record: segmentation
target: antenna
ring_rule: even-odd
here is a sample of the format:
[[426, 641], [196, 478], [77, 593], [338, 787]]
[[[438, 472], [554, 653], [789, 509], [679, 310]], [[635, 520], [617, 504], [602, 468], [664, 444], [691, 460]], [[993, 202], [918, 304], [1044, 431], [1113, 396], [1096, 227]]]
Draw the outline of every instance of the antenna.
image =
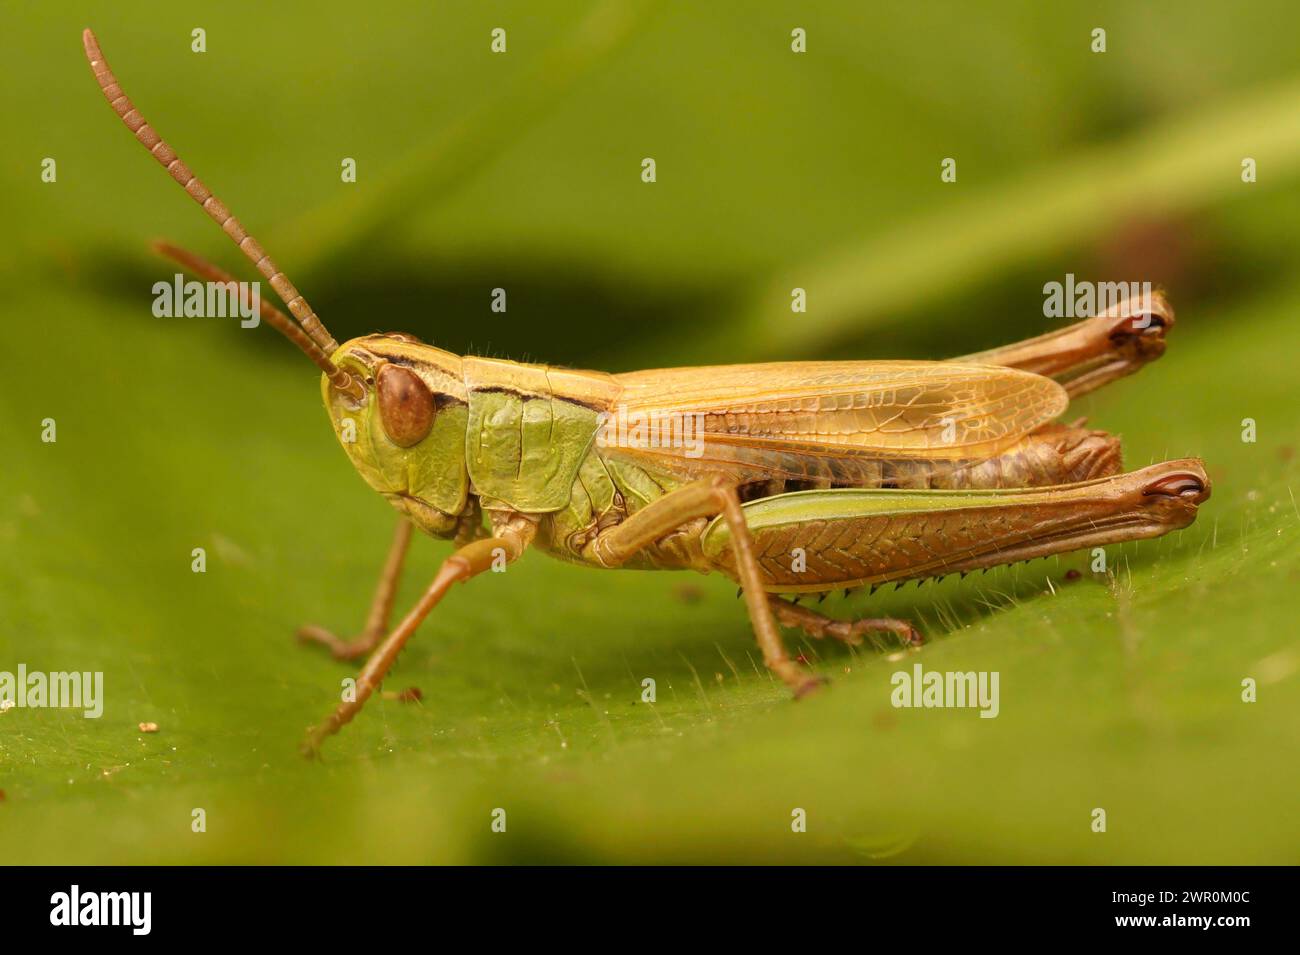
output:
[[[305, 299], [230, 211], [191, 171], [134, 106], [121, 87], [105, 59], [93, 32], [87, 28], [83, 33], [83, 43], [90, 66], [109, 104], [145, 148], [224, 231], [267, 280], [301, 326], [301, 331], [276, 310], [272, 313], [284, 320], [283, 325], [263, 309], [264, 317], [324, 370], [341, 390], [359, 394], [361, 387], [353, 376], [327, 360], [339, 346]], [[215, 268], [188, 254], [174, 255], [167, 248], [161, 250], [202, 274], [204, 265], [210, 272]]]

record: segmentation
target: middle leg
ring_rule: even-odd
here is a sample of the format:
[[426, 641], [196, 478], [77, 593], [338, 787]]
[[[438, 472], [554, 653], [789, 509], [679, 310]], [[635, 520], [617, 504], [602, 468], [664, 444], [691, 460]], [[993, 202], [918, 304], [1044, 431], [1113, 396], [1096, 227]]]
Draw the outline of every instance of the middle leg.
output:
[[768, 599], [776, 618], [783, 626], [801, 629], [806, 635], [820, 640], [829, 636], [851, 646], [862, 645], [864, 633], [886, 632], [895, 634], [905, 645], [920, 646], [924, 641], [915, 627], [907, 621], [894, 618], [860, 618], [852, 620], [838, 620], [806, 607], [797, 605], [772, 593]]
[[765, 591], [753, 544], [735, 486], [721, 476], [698, 480], [683, 486], [646, 506], [622, 523], [603, 532], [588, 544], [591, 557], [606, 567], [617, 567], [639, 551], [697, 518], [722, 515], [731, 533], [737, 574], [755, 635], [766, 666], [794, 691], [796, 698], [804, 696], [826, 682], [802, 668], [789, 654], [784, 645]]

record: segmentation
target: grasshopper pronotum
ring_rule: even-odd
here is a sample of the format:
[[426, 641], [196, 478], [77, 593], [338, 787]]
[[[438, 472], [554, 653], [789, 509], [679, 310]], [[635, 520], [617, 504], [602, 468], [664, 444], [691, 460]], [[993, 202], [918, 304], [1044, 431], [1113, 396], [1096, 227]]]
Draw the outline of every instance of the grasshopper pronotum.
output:
[[[354, 694], [308, 734], [309, 752], [353, 718], [380, 684], [408, 639], [452, 585], [519, 557], [530, 546], [565, 560], [595, 567], [718, 571], [739, 582], [765, 664], [800, 697], [822, 682], [787, 654], [777, 623], [854, 644], [874, 630], [920, 641], [910, 623], [890, 618], [835, 621], [780, 596], [942, 576], [1088, 547], [1161, 535], [1191, 523], [1210, 488], [1199, 459], [1176, 460], [1121, 474], [1119, 440], [1083, 425], [1054, 423], [1072, 398], [1132, 372], [1162, 354], [1174, 313], [1160, 295], [1024, 342], [951, 361], [821, 361], [653, 370], [618, 375], [455, 355], [400, 333], [367, 335], [338, 345], [305, 300], [253, 239], [131, 105], [88, 29], [82, 37], [92, 70], [111, 106], [136, 137], [236, 243], [288, 306], [293, 320], [263, 299], [260, 314], [322, 369], [322, 397], [340, 442], [361, 476], [402, 514], [364, 629], [350, 641], [315, 626], [300, 629], [300, 638], [325, 645], [340, 659], [366, 658]], [[412, 527], [457, 544], [415, 606], [391, 629], [388, 618]], [[158, 248], [201, 278], [225, 283], [231, 276], [189, 253], [164, 244]]]

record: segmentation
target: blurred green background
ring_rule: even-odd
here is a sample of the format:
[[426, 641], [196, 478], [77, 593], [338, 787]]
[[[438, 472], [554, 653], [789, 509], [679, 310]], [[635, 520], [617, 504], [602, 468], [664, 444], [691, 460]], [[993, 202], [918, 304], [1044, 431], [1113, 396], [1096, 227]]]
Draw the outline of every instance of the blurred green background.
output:
[[[0, 403], [0, 670], [104, 670], [104, 718], [46, 708], [0, 713], [0, 860], [28, 862], [1297, 862], [1300, 723], [1296, 474], [1300, 184], [1300, 8], [1293, 3], [603, 3], [434, 3], [6, 4], [0, 185], [6, 237], [0, 288], [7, 358]], [[1078, 403], [1077, 413], [1124, 437], [1129, 465], [1192, 454], [1205, 458], [1215, 489], [1195, 526], [1155, 542], [1110, 548], [1110, 574], [1092, 574], [1085, 554], [824, 606], [836, 616], [888, 613], [916, 619], [932, 641], [907, 656], [790, 639], [836, 685], [798, 706], [759, 667], [744, 609], [724, 579], [580, 570], [537, 556], [450, 595], [408, 648], [387, 688], [420, 687], [422, 704], [377, 700], [312, 764], [295, 752], [302, 730], [325, 713], [354, 669], [294, 644], [292, 630], [308, 620], [349, 632], [361, 625], [394, 519], [334, 446], [313, 369], [272, 332], [219, 321], [152, 318], [150, 285], [175, 271], [149, 254], [147, 240], [164, 236], [254, 278], [235, 250], [142, 151], [107, 108], [81, 55], [81, 28], [91, 25], [135, 104], [276, 257], [338, 337], [398, 328], [457, 351], [611, 369], [782, 358], [946, 357], [1044, 332], [1042, 284], [1065, 277], [1163, 284], [1179, 312], [1168, 355], [1138, 376]], [[891, 708], [889, 675], [918, 661], [928, 669], [1000, 671], [1002, 714]], [[398, 602], [409, 605], [450, 545], [417, 540]], [[789, 312], [792, 287], [808, 289], [808, 314]], [[508, 289], [508, 313], [489, 311], [491, 288]], [[191, 548], [208, 549], [207, 574], [190, 572]], [[507, 29], [508, 53], [489, 52], [492, 28]], [[642, 678], [657, 679], [658, 703], [640, 703]], [[358, 182], [340, 182], [341, 158], [357, 159]], [[957, 159], [957, 183], [939, 181], [942, 158]], [[792, 28], [807, 30], [807, 54], [790, 52]], [[489, 832], [495, 807], [508, 810], [508, 832]], [[1092, 808], [1107, 809], [1108, 832], [1090, 831]], [[1107, 53], [1090, 52], [1093, 28], [1107, 29]], [[1241, 702], [1242, 679], [1258, 681], [1258, 703]], [[657, 160], [657, 183], [640, 181], [642, 158]], [[1241, 182], [1242, 158], [1257, 160], [1258, 182]], [[207, 30], [207, 53], [190, 52], [193, 28]], [[41, 182], [42, 158], [57, 160], [57, 183]], [[792, 809], [807, 811], [808, 832], [791, 833]], [[57, 419], [57, 444], [39, 440], [46, 417]], [[1257, 421], [1258, 442], [1241, 441], [1243, 418]], [[206, 810], [207, 832], [191, 832], [192, 809]]]

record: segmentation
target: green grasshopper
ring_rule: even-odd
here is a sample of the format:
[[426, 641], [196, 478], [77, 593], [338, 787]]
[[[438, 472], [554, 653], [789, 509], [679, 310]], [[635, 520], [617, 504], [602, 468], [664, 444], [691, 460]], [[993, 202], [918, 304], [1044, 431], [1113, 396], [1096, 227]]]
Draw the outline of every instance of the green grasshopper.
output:
[[[343, 702], [307, 735], [309, 753], [354, 718], [381, 683], [409, 638], [454, 584], [518, 559], [530, 545], [560, 559], [596, 568], [679, 569], [722, 573], [739, 583], [765, 664], [800, 698], [823, 682], [787, 654], [778, 624], [855, 645], [869, 632], [889, 632], [912, 644], [921, 640], [911, 623], [893, 618], [836, 621], [781, 597], [962, 573], [1077, 549], [1158, 536], [1191, 523], [1211, 489], [1201, 460], [1175, 460], [1122, 474], [1119, 439], [1077, 423], [1055, 423], [1071, 399], [1126, 375], [1161, 355], [1175, 315], [1161, 295], [1122, 304], [1100, 316], [1017, 344], [950, 361], [821, 361], [652, 370], [619, 375], [452, 354], [401, 333], [367, 335], [339, 345], [283, 272], [132, 106], [88, 29], [82, 37], [91, 68], [112, 108], [156, 159], [226, 232], [286, 303], [293, 320], [263, 299], [260, 315], [320, 367], [323, 400], [341, 445], [362, 478], [402, 514], [364, 629], [352, 640], [311, 625], [298, 633], [342, 659], [366, 658], [353, 699]], [[393, 599], [413, 527], [456, 545], [414, 607], [390, 628]], [[191, 254], [164, 244], [160, 250], [209, 282], [234, 282], [230, 275]]]

